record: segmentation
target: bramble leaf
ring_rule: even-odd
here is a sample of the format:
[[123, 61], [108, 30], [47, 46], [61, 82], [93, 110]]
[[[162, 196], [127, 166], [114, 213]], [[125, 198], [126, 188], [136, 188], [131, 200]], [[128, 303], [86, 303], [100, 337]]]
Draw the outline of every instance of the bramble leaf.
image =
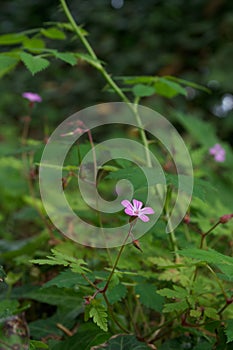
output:
[[77, 59], [75, 55], [75, 54], [68, 52], [65, 53], [61, 52], [55, 52], [54, 54], [56, 58], [57, 58], [73, 66], [74, 65], [77, 63]]
[[32, 74], [33, 75], [43, 70], [49, 66], [50, 62], [47, 60], [38, 56], [34, 56], [28, 53], [22, 52], [20, 55], [21, 59], [25, 65], [26, 67]]

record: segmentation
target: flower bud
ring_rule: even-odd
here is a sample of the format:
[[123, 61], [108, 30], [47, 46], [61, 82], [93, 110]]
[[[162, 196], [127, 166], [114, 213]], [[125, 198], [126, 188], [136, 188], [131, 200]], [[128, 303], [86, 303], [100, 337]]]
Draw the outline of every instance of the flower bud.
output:
[[226, 214], [222, 216], [221, 216], [219, 220], [219, 222], [223, 224], [228, 222], [233, 216], [233, 214]]

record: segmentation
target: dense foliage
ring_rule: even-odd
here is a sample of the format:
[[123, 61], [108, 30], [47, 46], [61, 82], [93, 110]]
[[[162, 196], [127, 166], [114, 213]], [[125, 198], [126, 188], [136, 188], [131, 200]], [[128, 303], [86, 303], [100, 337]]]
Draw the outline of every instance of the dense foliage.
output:
[[[30, 9], [12, 24], [2, 24], [5, 34], [0, 36], [0, 73], [3, 83], [1, 109], [3, 119], [0, 137], [1, 146], [0, 173], [1, 208], [0, 225], [1, 232], [0, 249], [0, 349], [123, 349], [231, 349], [233, 341], [233, 308], [232, 173], [233, 155], [230, 145], [232, 99], [230, 79], [231, 71], [227, 64], [231, 50], [232, 18], [228, 11], [231, 6], [228, 2], [196, 2], [187, 7], [184, 1], [159, 2], [149, 1], [142, 6], [139, 1], [125, 3], [120, 17], [107, 1], [94, 1], [92, 10], [95, 16], [91, 17], [88, 2], [80, 1], [80, 8], [73, 3], [70, 11], [65, 2], [61, 0], [59, 10], [55, 1], [46, 9], [45, 18], [40, 18], [39, 11], [42, 2], [38, 2], [38, 13], [32, 20], [33, 28], [28, 28], [23, 20], [35, 10]], [[135, 239], [130, 232], [134, 230], [134, 221], [130, 221], [130, 231], [124, 234], [131, 243], [114, 249], [99, 249], [81, 245], [63, 236], [47, 216], [40, 195], [38, 172], [41, 166], [41, 156], [52, 129], [70, 114], [99, 101], [115, 101], [132, 102], [133, 107], [140, 103], [162, 112], [180, 131], [191, 156], [194, 173], [194, 186], [191, 203], [180, 225], [173, 231], [165, 232], [176, 197], [179, 181], [171, 155], [143, 127], [137, 118], [138, 128], [122, 127], [107, 129], [108, 138], [123, 137], [140, 142], [146, 150], [146, 158], [138, 156], [138, 162], [148, 170], [150, 161], [147, 150], [153, 152], [160, 164], [166, 179], [167, 194], [162, 214], [154, 226], [141, 239]], [[76, 172], [80, 167], [85, 154], [102, 141], [107, 130], [100, 127], [91, 132], [86, 129], [78, 148], [72, 148], [65, 162], [61, 180], [66, 197], [76, 213], [80, 213], [85, 220], [99, 227], [126, 223], [134, 208], [104, 216], [98, 214], [79, 199], [76, 184]], [[134, 197], [145, 202], [145, 179], [135, 163], [114, 158], [96, 170], [98, 189], [106, 200], [115, 199], [114, 185], [123, 178], [129, 180], [134, 186]], [[11, 10], [9, 1], [3, 7], [3, 13]], [[60, 136], [62, 141], [70, 137], [68, 133]], [[142, 23], [136, 17], [140, 10]], [[80, 123], [73, 133], [84, 126]], [[223, 33], [224, 38], [219, 39], [219, 33]], [[138, 117], [136, 106], [133, 112]]]

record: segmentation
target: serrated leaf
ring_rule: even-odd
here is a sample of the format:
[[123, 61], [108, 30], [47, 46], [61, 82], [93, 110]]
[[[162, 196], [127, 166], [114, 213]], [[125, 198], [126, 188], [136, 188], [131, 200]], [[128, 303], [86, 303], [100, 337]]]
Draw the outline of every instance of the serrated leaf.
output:
[[205, 316], [215, 320], [219, 320], [220, 318], [219, 313], [218, 315], [217, 310], [211, 307], [205, 307], [204, 312], [204, 314]]
[[51, 251], [53, 255], [51, 256], [47, 256], [47, 259], [33, 259], [29, 262], [41, 265], [47, 264], [48, 265], [62, 265], [65, 267], [70, 266], [70, 267], [73, 272], [80, 273], [88, 272], [91, 271], [82, 265], [86, 265], [86, 262], [82, 259], [78, 259], [72, 256], [66, 255], [55, 249], [51, 249]]
[[189, 308], [189, 306], [187, 302], [185, 301], [187, 300], [183, 300], [181, 301], [180, 301], [172, 303], [167, 303], [164, 305], [163, 312], [166, 313], [170, 312], [179, 311], [181, 312]]
[[34, 56], [28, 53], [22, 52], [20, 55], [21, 59], [27, 68], [32, 74], [33, 75], [43, 70], [49, 66], [50, 62], [47, 60], [38, 56]]
[[126, 335], [118, 334], [120, 335], [115, 335], [112, 337], [105, 343], [91, 348], [91, 350], [147, 350], [151, 349], [148, 345], [143, 342], [141, 342], [133, 335]]
[[226, 326], [224, 330], [225, 333], [227, 337], [227, 343], [232, 342], [233, 340], [233, 319], [229, 319], [226, 324]]
[[154, 87], [142, 84], [139, 84], [135, 85], [132, 89], [133, 92], [136, 97], [143, 97], [150, 96], [154, 94], [155, 94], [155, 90]]
[[98, 304], [95, 300], [95, 304], [94, 301], [91, 305], [91, 307], [89, 313], [90, 317], [92, 317], [94, 322], [103, 330], [106, 331], [108, 330], [107, 317], [108, 316], [106, 311], [107, 311], [105, 307], [101, 304]]
[[73, 66], [74, 65], [77, 63], [77, 59], [75, 55], [75, 54], [67, 52], [68, 53], [59, 52], [55, 52], [55, 57]]
[[52, 28], [44, 29], [44, 27], [41, 31], [41, 34], [48, 38], [52, 39], [63, 40], [67, 37], [66, 36], [64, 32], [55, 27], [50, 27]]
[[178, 253], [183, 256], [197, 260], [201, 262], [205, 262], [210, 264], [214, 264], [216, 266], [226, 274], [227, 276], [232, 277], [233, 275], [233, 258], [229, 256], [224, 255], [212, 249], [205, 250], [201, 249], [193, 248], [189, 248], [178, 251], [180, 252]]
[[[47, 288], [51, 286], [56, 286], [59, 288], [71, 288], [77, 285], [88, 285], [89, 283], [80, 275], [70, 270], [65, 270], [67, 271], [63, 271], [57, 276], [43, 285], [42, 288]], [[93, 275], [88, 274], [88, 279], [92, 281], [93, 282], [95, 278], [94, 277]]]
[[202, 314], [202, 311], [200, 310], [191, 310], [190, 312], [190, 316], [195, 318], [199, 318]]
[[127, 289], [125, 285], [121, 284], [119, 284], [110, 289], [108, 289], [106, 295], [107, 293], [108, 302], [109, 300], [110, 304], [113, 304], [121, 300], [125, 297], [127, 293]]
[[0, 57], [0, 77], [4, 76], [6, 74], [15, 68], [15, 67], [19, 61], [19, 58], [13, 57], [7, 55], [1, 54]]
[[135, 292], [139, 297], [140, 302], [147, 307], [152, 309], [156, 311], [162, 312], [163, 305], [164, 301], [164, 297], [160, 295], [157, 294], [154, 286], [148, 283], [142, 283], [144, 284], [139, 284], [135, 286]]
[[194, 185], [193, 189], [190, 185], [190, 177], [186, 175], [182, 175], [180, 174], [178, 179], [178, 176], [174, 174], [170, 174], [166, 173], [165, 176], [166, 176], [166, 180], [168, 184], [171, 183], [176, 189], [180, 189], [180, 183], [182, 183], [182, 191], [186, 192], [187, 193], [204, 201], [206, 200], [206, 197], [209, 191], [216, 191], [216, 188], [215, 188], [207, 181], [201, 179], [195, 178], [194, 179]]
[[157, 293], [162, 296], [164, 296], [168, 298], [184, 298], [188, 295], [188, 291], [187, 290], [183, 288], [178, 286], [174, 286], [174, 289], [165, 288], [163, 289], [157, 290]]

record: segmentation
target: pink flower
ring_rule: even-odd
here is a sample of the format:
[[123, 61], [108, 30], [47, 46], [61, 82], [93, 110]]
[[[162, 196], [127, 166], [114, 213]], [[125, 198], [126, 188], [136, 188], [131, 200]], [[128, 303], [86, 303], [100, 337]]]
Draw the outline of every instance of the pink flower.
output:
[[220, 144], [216, 144], [211, 148], [209, 150], [209, 154], [214, 156], [215, 161], [218, 162], [223, 162], [225, 161], [226, 153], [224, 149], [222, 148]]
[[29, 92], [25, 92], [22, 94], [22, 98], [23, 97], [27, 99], [31, 102], [42, 102], [42, 100], [41, 96], [35, 93]]
[[148, 223], [149, 219], [146, 214], [154, 214], [154, 210], [150, 207], [148, 207], [142, 208], [143, 204], [142, 202], [135, 199], [133, 199], [133, 206], [128, 200], [124, 200], [120, 203], [125, 207], [125, 213], [130, 216], [136, 216], [143, 221]]

